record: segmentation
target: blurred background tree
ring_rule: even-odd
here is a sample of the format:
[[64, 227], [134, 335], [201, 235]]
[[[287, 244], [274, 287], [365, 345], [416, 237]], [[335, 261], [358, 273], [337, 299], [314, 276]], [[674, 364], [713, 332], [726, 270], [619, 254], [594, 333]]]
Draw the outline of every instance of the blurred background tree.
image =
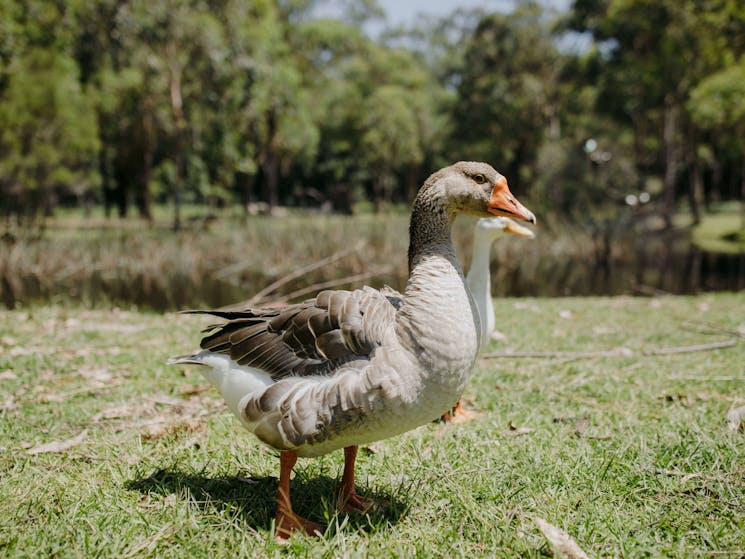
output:
[[14, 75], [4, 93], [4, 101], [0, 106], [0, 172], [4, 193], [7, 198], [8, 210], [17, 212], [18, 217], [35, 218], [39, 213], [50, 214], [60, 198], [70, 198], [81, 205], [85, 198], [99, 183], [95, 165], [99, 142], [98, 130], [91, 100], [82, 89], [78, 76], [78, 69], [73, 59], [50, 49], [33, 48], [13, 60], [9, 69]]
[[[423, 17], [410, 27], [386, 27], [384, 13], [375, 0], [278, 0], [177, 2], [173, 0], [75, 0], [68, 2], [0, 0], [0, 197], [4, 214], [26, 219], [50, 213], [60, 205], [103, 205], [107, 214], [127, 215], [132, 204], [143, 218], [152, 220], [154, 203], [172, 203], [174, 228], [180, 227], [182, 202], [216, 208], [234, 203], [253, 208], [259, 201], [268, 213], [278, 206], [318, 206], [349, 214], [358, 202], [368, 201], [378, 209], [409, 200], [424, 177], [435, 168], [461, 158], [489, 160], [506, 173], [513, 187], [544, 213], [555, 210], [574, 219], [605, 219], [620, 212], [631, 196], [646, 201], [668, 228], [681, 203], [688, 204], [694, 224], [706, 205], [744, 197], [742, 62], [745, 51], [745, 7], [725, 0], [575, 0], [565, 12], [550, 11], [537, 2], [517, 1], [508, 14], [459, 9], [445, 19]], [[319, 16], [332, 5], [336, 19]], [[374, 34], [366, 31], [372, 23], [381, 30]]]

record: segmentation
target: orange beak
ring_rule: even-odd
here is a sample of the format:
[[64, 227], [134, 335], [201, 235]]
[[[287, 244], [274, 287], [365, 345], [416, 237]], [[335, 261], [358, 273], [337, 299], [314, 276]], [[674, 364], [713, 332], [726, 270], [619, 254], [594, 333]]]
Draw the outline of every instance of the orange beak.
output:
[[535, 238], [534, 232], [527, 228], [519, 224], [508, 218], [507, 217], [506, 222], [504, 229], [504, 233], [509, 233], [521, 237], [533, 239]]
[[487, 209], [489, 213], [496, 215], [515, 218], [535, 224], [536, 220], [535, 215], [526, 208], [513, 196], [508, 187], [506, 179], [501, 175], [496, 181]]

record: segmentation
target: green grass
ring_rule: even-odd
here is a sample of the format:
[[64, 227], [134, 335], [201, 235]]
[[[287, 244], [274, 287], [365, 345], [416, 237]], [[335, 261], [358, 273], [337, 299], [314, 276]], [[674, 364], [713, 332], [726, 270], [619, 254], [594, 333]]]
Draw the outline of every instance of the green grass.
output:
[[[167, 356], [195, 349], [202, 318], [189, 316], [47, 307], [0, 313], [0, 555], [6, 557], [484, 557], [547, 556], [552, 551], [533, 520], [538, 516], [568, 532], [589, 555], [600, 557], [741, 557], [745, 551], [745, 433], [728, 431], [724, 416], [732, 406], [745, 405], [745, 294], [714, 294], [697, 297], [629, 298], [508, 299], [497, 301], [498, 326], [507, 340], [492, 343], [491, 351], [590, 351], [626, 347], [634, 353], [623, 357], [583, 359], [482, 359], [465, 394], [470, 407], [484, 414], [464, 425], [433, 424], [372, 446], [357, 462], [359, 492], [392, 500], [391, 510], [368, 518], [334, 514], [331, 504], [342, 461], [341, 453], [299, 461], [292, 492], [299, 513], [331, 526], [322, 540], [296, 536], [289, 545], [277, 545], [271, 536], [278, 459], [233, 419], [195, 371], [164, 366]], [[656, 357], [641, 355], [644, 350], [728, 340], [740, 340], [736, 346], [721, 350]], [[62, 452], [29, 454], [38, 445], [71, 439], [85, 432], [81, 443]]]
[[692, 240], [705, 251], [737, 254], [745, 252], [745, 231], [743, 227], [743, 217], [738, 207], [738, 211], [733, 210], [719, 213], [713, 213], [704, 215], [700, 224], [692, 229]]

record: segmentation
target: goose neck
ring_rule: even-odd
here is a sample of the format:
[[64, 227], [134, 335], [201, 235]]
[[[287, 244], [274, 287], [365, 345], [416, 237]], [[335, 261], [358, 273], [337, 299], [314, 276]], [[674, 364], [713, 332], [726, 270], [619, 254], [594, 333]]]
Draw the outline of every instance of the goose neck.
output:
[[474, 239], [471, 267], [470, 270], [481, 270], [485, 269], [488, 272], [490, 260], [490, 255], [493, 238], [475, 234]]
[[408, 254], [409, 273], [411, 274], [419, 263], [432, 257], [442, 257], [449, 261], [457, 263], [451, 237], [452, 224], [455, 216], [448, 211], [444, 203], [436, 199], [418, 197], [415, 201], [412, 211], [409, 229], [410, 242]]

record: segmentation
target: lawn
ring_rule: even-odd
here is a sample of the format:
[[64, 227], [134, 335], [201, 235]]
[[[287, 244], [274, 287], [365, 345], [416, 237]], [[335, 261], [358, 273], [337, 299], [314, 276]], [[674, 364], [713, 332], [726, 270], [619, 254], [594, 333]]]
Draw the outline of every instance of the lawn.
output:
[[704, 215], [700, 224], [692, 228], [692, 235], [694, 242], [704, 250], [723, 253], [738, 254], [745, 252], [745, 227], [741, 208], [726, 208], [728, 211], [723, 211]]
[[[473, 422], [456, 425], [433, 424], [366, 448], [358, 462], [358, 491], [391, 500], [391, 508], [368, 518], [334, 514], [333, 493], [343, 460], [340, 452], [317, 459], [300, 459], [292, 485], [297, 512], [330, 527], [321, 540], [297, 535], [288, 545], [277, 544], [271, 534], [278, 464], [275, 454], [242, 429], [195, 370], [165, 366], [166, 357], [195, 349], [204, 318], [117, 310], [89, 310], [47, 306], [0, 312], [0, 555], [7, 557], [432, 557], [539, 557], [553, 552], [537, 523], [542, 519], [565, 531], [591, 557], [740, 557], [745, 555], [745, 432], [730, 429], [725, 418], [731, 409], [745, 405], [745, 294], [710, 294], [697, 297], [511, 299], [497, 300], [498, 328], [506, 337], [490, 346], [490, 353], [548, 352], [537, 358], [499, 357], [480, 360], [465, 395], [468, 407], [481, 413]], [[734, 344], [720, 349], [658, 355], [662, 350], [728, 341]], [[585, 352], [585, 357], [559, 352]]]

